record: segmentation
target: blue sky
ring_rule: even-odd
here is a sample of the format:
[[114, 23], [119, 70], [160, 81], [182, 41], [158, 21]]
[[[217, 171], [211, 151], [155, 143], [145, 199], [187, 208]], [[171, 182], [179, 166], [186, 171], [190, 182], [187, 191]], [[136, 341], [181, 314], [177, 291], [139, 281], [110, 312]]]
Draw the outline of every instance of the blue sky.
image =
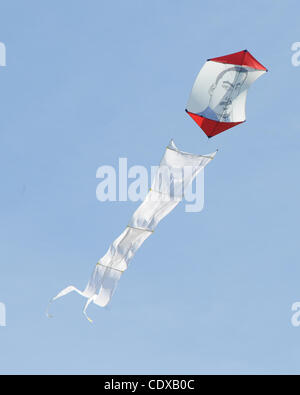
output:
[[[300, 68], [291, 65], [291, 44], [299, 40], [299, 1], [254, 0], [248, 4], [237, 1], [162, 0], [142, 1], [19, 1], [0, 1], [0, 40], [7, 46], [7, 67], [0, 69], [0, 161], [1, 183], [0, 206], [0, 299], [7, 307], [7, 328], [0, 327], [0, 373], [90, 373], [94, 374], [211, 373], [300, 373], [300, 329], [291, 325], [291, 304], [300, 300], [299, 232], [299, 90]], [[84, 300], [73, 293], [55, 303], [51, 309], [55, 316], [51, 321], [44, 314], [48, 300], [66, 285], [85, 286], [96, 262], [124, 228], [139, 202], [100, 202], [96, 200], [96, 169], [102, 165], [117, 165], [119, 157], [127, 157], [129, 165], [139, 164], [149, 167], [158, 163], [171, 137], [182, 150], [205, 154], [220, 148], [217, 156], [205, 171], [205, 209], [200, 213], [185, 213], [183, 203], [166, 218], [138, 252], [121, 280], [110, 305], [104, 309], [91, 305], [89, 313], [95, 321], [92, 326], [81, 313]], [[210, 140], [183, 111], [195, 77], [206, 59], [246, 49], [270, 70], [250, 88], [247, 105], [247, 122]]]

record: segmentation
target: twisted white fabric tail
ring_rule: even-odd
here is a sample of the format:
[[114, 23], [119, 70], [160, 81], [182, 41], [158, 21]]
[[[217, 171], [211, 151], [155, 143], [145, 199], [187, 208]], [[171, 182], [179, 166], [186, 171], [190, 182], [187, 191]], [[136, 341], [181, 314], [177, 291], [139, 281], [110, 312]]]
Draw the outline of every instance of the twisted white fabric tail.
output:
[[[214, 157], [217, 152], [207, 155], [196, 155], [179, 151], [172, 139], [166, 150], [153, 181], [151, 188], [145, 199], [135, 212], [132, 217], [130, 222], [121, 235], [112, 243], [107, 252], [98, 262], [90, 279], [84, 291], [79, 290], [73, 286], [69, 286], [57, 294], [50, 302], [50, 304], [54, 301], [74, 291], [88, 299], [85, 305], [83, 312], [90, 322], [93, 322], [86, 314], [87, 307], [93, 302], [97, 305], [103, 307], [108, 304], [116, 288], [118, 282], [122, 274], [127, 268], [134, 255], [143, 243], [154, 231], [159, 222], [174, 209], [183, 198], [185, 190], [197, 175]], [[47, 316], [50, 316], [47, 309]]]

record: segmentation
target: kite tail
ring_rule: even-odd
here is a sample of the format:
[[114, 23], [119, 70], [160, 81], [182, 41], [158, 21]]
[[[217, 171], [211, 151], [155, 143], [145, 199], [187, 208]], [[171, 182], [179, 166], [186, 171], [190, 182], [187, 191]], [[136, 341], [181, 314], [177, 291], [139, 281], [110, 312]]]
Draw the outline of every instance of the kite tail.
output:
[[46, 310], [46, 314], [48, 318], [54, 318], [52, 317], [54, 316], [49, 313], [50, 307], [54, 301], [74, 291], [81, 295], [81, 296], [85, 296], [84, 293], [85, 292], [82, 292], [75, 287], [73, 286], [68, 286], [61, 291], [54, 297], [50, 300]]
[[94, 301], [96, 297], [96, 295], [95, 295], [91, 297], [87, 300], [87, 301], [84, 307], [83, 312], [83, 313], [87, 319], [90, 323], [93, 323], [93, 320], [88, 316], [86, 311], [90, 303]]
[[95, 268], [93, 273], [84, 291], [83, 292], [73, 286], [69, 286], [65, 288], [61, 291], [54, 297], [50, 301], [47, 308], [46, 314], [49, 319], [53, 317], [49, 312], [50, 307], [53, 302], [58, 299], [74, 291], [84, 297], [88, 299], [83, 309], [83, 313], [89, 322], [93, 322], [91, 318], [87, 314], [87, 309], [89, 305], [93, 302], [98, 306], [105, 307], [110, 301], [115, 290], [122, 273], [122, 271], [115, 269], [110, 267], [104, 266], [100, 263], [98, 263]]

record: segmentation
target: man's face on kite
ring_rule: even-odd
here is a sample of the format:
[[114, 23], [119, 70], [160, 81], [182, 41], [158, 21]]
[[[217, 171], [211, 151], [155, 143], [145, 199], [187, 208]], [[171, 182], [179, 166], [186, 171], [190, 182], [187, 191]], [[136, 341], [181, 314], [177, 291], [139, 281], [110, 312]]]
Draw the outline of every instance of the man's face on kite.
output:
[[220, 121], [226, 121], [230, 120], [232, 109], [232, 102], [238, 95], [242, 86], [247, 78], [247, 71], [242, 68], [238, 68], [234, 69], [231, 69], [225, 72], [221, 77], [217, 77], [215, 84], [212, 85], [209, 91], [210, 97], [209, 107], [215, 112], [218, 117]]

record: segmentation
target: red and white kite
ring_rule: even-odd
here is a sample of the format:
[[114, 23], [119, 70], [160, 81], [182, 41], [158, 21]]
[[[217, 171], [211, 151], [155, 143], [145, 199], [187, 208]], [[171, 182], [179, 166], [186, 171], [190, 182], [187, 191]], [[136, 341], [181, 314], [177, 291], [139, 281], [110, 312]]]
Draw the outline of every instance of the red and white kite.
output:
[[252, 56], [250, 52], [245, 50], [239, 52], [224, 56], [208, 59], [200, 71], [197, 77], [191, 92], [187, 106], [186, 111], [191, 117], [202, 129], [209, 138], [214, 136], [245, 121], [246, 120], [245, 109], [247, 92], [251, 84], [258, 78], [268, 70]]

